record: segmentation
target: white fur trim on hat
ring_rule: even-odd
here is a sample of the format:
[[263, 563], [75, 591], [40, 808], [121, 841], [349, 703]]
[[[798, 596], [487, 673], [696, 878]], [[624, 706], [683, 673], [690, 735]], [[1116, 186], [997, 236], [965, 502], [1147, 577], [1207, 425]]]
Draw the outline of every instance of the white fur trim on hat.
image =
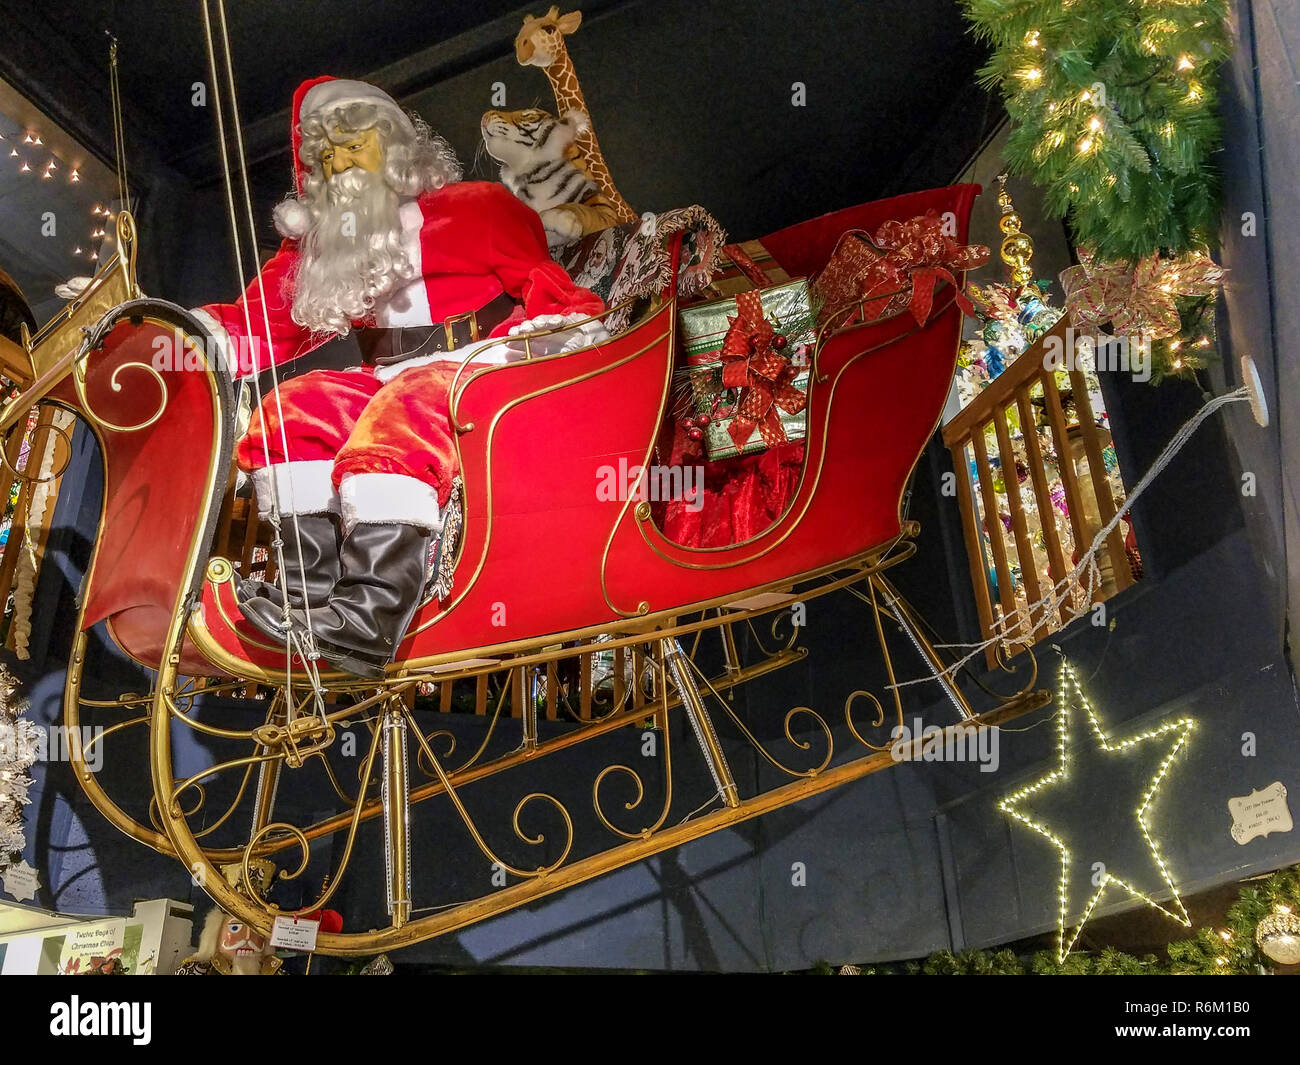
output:
[[276, 229], [282, 236], [293, 239], [299, 239], [309, 232], [313, 224], [313, 218], [308, 207], [296, 199], [288, 198], [276, 205], [273, 214]]
[[337, 513], [339, 509], [338, 497], [332, 484], [333, 459], [320, 460], [303, 460], [281, 463], [251, 471], [257, 498], [259, 517], [264, 519], [270, 514], [273, 476], [281, 514], [308, 514]]
[[305, 116], [324, 111], [330, 111], [358, 103], [374, 104], [389, 110], [393, 117], [409, 134], [414, 135], [414, 127], [410, 119], [394, 99], [378, 87], [363, 81], [344, 79], [335, 79], [314, 85], [303, 97], [298, 118], [300, 123]]
[[359, 473], [344, 475], [339, 491], [342, 508], [342, 522], [345, 535], [357, 524], [409, 524], [429, 529], [436, 533], [441, 530], [442, 521], [435, 488], [409, 476], [387, 473]]

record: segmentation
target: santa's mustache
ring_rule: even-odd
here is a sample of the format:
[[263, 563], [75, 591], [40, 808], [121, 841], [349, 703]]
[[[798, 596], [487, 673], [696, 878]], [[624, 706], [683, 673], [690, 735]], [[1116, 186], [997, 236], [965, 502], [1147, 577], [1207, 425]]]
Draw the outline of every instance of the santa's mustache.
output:
[[293, 314], [295, 321], [316, 331], [346, 334], [352, 321], [363, 319], [375, 308], [377, 301], [399, 281], [409, 279], [416, 270], [402, 244], [399, 196], [381, 173], [351, 168], [320, 184], [310, 195], [313, 224], [300, 240], [301, 260], [297, 276]]
[[327, 181], [325, 192], [328, 203], [336, 207], [349, 205], [380, 185], [385, 184], [382, 175], [376, 172], [370, 172], [353, 167], [341, 173], [333, 175]]

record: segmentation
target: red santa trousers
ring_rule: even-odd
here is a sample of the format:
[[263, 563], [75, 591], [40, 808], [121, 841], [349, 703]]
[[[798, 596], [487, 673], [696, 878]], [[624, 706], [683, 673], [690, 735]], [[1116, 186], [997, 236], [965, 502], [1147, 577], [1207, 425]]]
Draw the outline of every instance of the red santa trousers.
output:
[[273, 466], [281, 513], [340, 513], [346, 530], [358, 522], [407, 523], [437, 528], [459, 470], [449, 411], [449, 394], [461, 362], [442, 361], [408, 368], [385, 383], [368, 367], [349, 370], [318, 370], [280, 383], [279, 396], [267, 394], [236, 447], [236, 463], [253, 476], [261, 514], [269, 513], [273, 479], [268, 468]]

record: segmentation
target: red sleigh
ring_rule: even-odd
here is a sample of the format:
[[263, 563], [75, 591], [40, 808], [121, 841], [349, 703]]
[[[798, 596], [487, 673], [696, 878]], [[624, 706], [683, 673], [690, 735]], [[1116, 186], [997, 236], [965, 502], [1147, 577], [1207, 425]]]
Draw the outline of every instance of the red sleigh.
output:
[[[387, 829], [390, 928], [322, 935], [319, 949], [342, 953], [374, 952], [435, 935], [888, 765], [888, 754], [866, 742], [846, 703], [847, 727], [868, 749], [852, 761], [788, 770], [793, 783], [756, 796], [741, 796], [703, 703], [683, 638], [716, 628], [728, 652], [726, 673], [701, 680], [713, 694], [800, 658], [794, 639], [750, 665], [737, 661], [733, 627], [854, 584], [871, 604], [883, 645], [882, 620], [905, 627], [934, 667], [939, 661], [882, 572], [911, 554], [918, 527], [900, 518], [901, 495], [949, 394], [962, 322], [951, 285], [941, 286], [923, 326], [906, 313], [822, 335], [813, 354], [803, 475], [785, 512], [759, 535], [725, 547], [693, 548], [666, 540], [632, 482], [624, 499], [602, 499], [595, 489], [598, 468], [646, 468], [665, 416], [677, 354], [675, 291], [619, 335], [595, 347], [466, 373], [453, 391], [464, 491], [464, 520], [451, 595], [420, 608], [384, 683], [330, 674], [311, 681], [239, 616], [232, 562], [208, 554], [231, 463], [234, 392], [199, 321], [175, 305], [142, 297], [134, 286], [129, 215], [122, 218], [120, 258], [31, 347], [35, 383], [4, 410], [6, 428], [38, 401], [51, 400], [79, 413], [99, 438], [105, 469], [104, 516], [81, 600], [80, 632], [68, 678], [65, 723], [76, 724], [102, 706], [143, 709], [154, 785], [154, 824], [125, 811], [84, 771], [82, 785], [102, 812], [132, 837], [207, 870], [206, 889], [228, 910], [265, 929], [276, 909], [253, 888], [247, 865], [379, 816]], [[485, 856], [498, 857], [455, 798], [458, 786], [550, 750], [538, 736], [535, 699], [524, 705], [517, 756], [452, 769], [439, 760], [403, 697], [432, 680], [441, 686], [494, 672], [542, 677], [553, 710], [556, 663], [600, 646], [648, 665], [649, 683], [616, 677], [622, 703], [584, 727], [591, 734], [682, 709], [690, 720], [718, 789], [720, 809], [674, 829], [659, 821], [625, 831], [601, 811], [600, 776], [592, 790], [599, 817], [619, 838], [616, 847], [570, 862], [571, 836], [558, 863], [527, 870], [501, 862], [521, 880], [487, 900], [412, 921], [403, 886], [411, 856], [396, 793], [414, 802], [445, 793], [455, 802]], [[250, 832], [221, 846], [200, 843], [192, 826], [194, 779], [172, 776], [172, 729], [192, 725], [182, 708], [197, 693], [245, 688], [251, 681], [276, 689], [261, 729], [219, 732], [253, 754], [211, 767], [206, 775], [246, 766], [259, 778]], [[349, 814], [303, 829], [275, 821], [272, 786], [285, 770], [325, 756], [339, 719], [379, 706], [395, 728], [375, 731], [370, 763], [383, 761], [383, 795], [362, 787]], [[762, 243], [791, 276], [812, 275], [825, 264], [841, 233], [934, 211], [953, 213], [963, 243], [976, 186], [961, 185], [853, 207], [770, 234]], [[123, 651], [158, 674], [154, 690], [104, 705], [81, 696], [87, 630], [101, 620]], [[1041, 704], [1031, 684], [980, 721], [996, 720]], [[180, 332], [187, 348], [184, 363], [156, 366], [154, 354]], [[403, 746], [409, 730], [428, 779], [408, 780]], [[234, 860], [246, 868], [239, 890], [229, 887], [215, 866]], [[321, 698], [335, 691], [360, 697], [336, 712]], [[966, 717], [975, 717], [954, 685], [947, 692]]]

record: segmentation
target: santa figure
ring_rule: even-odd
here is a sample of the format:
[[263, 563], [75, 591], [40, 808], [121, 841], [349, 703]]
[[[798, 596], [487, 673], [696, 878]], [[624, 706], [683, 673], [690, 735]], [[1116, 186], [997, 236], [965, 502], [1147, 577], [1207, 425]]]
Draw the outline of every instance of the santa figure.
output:
[[249, 580], [240, 586], [241, 610], [253, 625], [281, 643], [309, 626], [321, 655], [337, 667], [359, 676], [382, 677], [431, 579], [427, 562], [458, 474], [447, 393], [463, 362], [462, 381], [479, 366], [525, 357], [524, 333], [544, 333], [526, 346], [532, 355], [577, 349], [605, 338], [599, 297], [576, 284], [549, 255], [540, 216], [496, 183], [463, 182], [451, 148], [380, 89], [361, 81], [321, 78], [304, 83], [295, 94], [292, 131], [298, 195], [277, 207], [275, 223], [286, 240], [238, 302], [197, 311], [242, 371], [255, 372], [302, 355], [355, 329], [366, 364], [350, 370], [316, 370], [282, 383], [277, 394], [268, 394], [237, 446], [236, 461], [253, 479], [263, 518], [275, 500], [282, 516], [287, 602], [278, 588]]

